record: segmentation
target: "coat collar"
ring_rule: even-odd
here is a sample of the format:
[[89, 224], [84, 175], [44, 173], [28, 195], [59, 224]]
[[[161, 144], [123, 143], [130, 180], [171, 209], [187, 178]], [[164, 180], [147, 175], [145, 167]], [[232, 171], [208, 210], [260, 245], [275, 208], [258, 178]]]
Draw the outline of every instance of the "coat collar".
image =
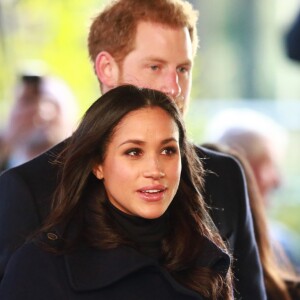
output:
[[[83, 247], [72, 253], [64, 255], [65, 264], [67, 271], [69, 280], [72, 287], [75, 291], [89, 291], [97, 289], [101, 289], [114, 283], [121, 279], [142, 269], [147, 268], [155, 268], [161, 271], [168, 281], [177, 289], [179, 284], [158, 264], [157, 260], [144, 255], [129, 247], [122, 246], [117, 248], [106, 250], [101, 250], [87, 247]], [[197, 261], [198, 266], [209, 267], [220, 273], [221, 275], [225, 276], [228, 270], [230, 263], [230, 259], [228, 255], [223, 252], [214, 244], [205, 238], [201, 257]], [[181, 286], [179, 290], [184, 293], [196, 295], [195, 293]]]
[[120, 247], [106, 250], [102, 250], [91, 248], [86, 248], [84, 247], [73, 253], [65, 255], [65, 263], [70, 283], [74, 290], [79, 291], [85, 291], [99, 289], [103, 288], [134, 272], [149, 266], [158, 266], [157, 262], [149, 257], [144, 256], [135, 251], [135, 250], [128, 247]]

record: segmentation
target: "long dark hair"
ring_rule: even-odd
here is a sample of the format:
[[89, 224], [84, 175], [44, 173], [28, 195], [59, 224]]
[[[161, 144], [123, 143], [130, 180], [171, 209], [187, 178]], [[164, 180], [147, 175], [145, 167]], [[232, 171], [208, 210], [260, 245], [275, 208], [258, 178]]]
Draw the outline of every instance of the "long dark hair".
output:
[[[92, 172], [94, 166], [104, 161], [107, 147], [119, 122], [130, 112], [148, 107], [159, 107], [168, 113], [177, 125], [179, 132], [179, 142], [182, 165], [182, 171], [178, 190], [169, 208], [171, 225], [170, 231], [162, 242], [163, 265], [179, 282], [188, 287], [211, 299], [231, 299], [232, 292], [231, 275], [230, 269], [226, 276], [210, 269], [196, 266], [195, 262], [199, 256], [203, 254], [202, 244], [204, 238], [211, 241], [227, 253], [226, 247], [212, 222], [206, 209], [202, 196], [203, 180], [203, 168], [193, 146], [187, 140], [184, 126], [179, 112], [175, 104], [164, 93], [148, 89], [142, 89], [129, 85], [124, 85], [109, 91], [100, 98], [88, 109], [79, 126], [70, 139], [68, 145], [57, 159], [61, 166], [61, 180], [54, 197], [53, 209], [42, 230], [44, 233], [55, 227], [63, 228], [61, 238], [64, 242], [61, 250], [66, 251], [77, 246], [82, 241], [93, 247], [109, 249], [126, 244], [133, 245], [117, 229], [107, 209], [106, 204], [107, 199], [103, 182], [96, 179]], [[72, 234], [66, 233], [72, 222]]]

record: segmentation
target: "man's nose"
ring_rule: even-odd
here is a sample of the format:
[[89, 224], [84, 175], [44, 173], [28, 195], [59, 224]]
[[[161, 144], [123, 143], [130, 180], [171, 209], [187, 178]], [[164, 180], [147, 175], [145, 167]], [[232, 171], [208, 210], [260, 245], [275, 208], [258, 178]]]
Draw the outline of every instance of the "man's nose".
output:
[[168, 96], [175, 100], [176, 98], [180, 96], [181, 92], [181, 88], [177, 71], [170, 71], [165, 76], [162, 88], [161, 87], [162, 92], [166, 93]]

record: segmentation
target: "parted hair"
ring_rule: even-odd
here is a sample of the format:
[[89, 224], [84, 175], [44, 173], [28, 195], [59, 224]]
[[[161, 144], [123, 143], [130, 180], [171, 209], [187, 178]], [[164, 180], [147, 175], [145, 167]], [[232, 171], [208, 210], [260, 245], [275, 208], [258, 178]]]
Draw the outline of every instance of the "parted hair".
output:
[[[60, 183], [55, 193], [52, 211], [41, 232], [47, 232], [55, 227], [63, 228], [61, 235], [63, 246], [59, 251], [69, 251], [83, 242], [92, 247], [103, 249], [109, 249], [124, 245], [134, 246], [133, 242], [129, 240], [119, 231], [107, 208], [107, 197], [103, 181], [96, 178], [92, 171], [95, 165], [104, 161], [108, 145], [122, 119], [130, 112], [151, 107], [158, 107], [164, 110], [174, 121], [179, 131], [179, 143], [182, 166], [179, 188], [169, 208], [170, 218], [170, 229], [162, 243], [163, 265], [177, 281], [210, 299], [231, 299], [232, 293], [232, 277], [230, 268], [226, 275], [210, 269], [196, 266], [195, 261], [203, 254], [202, 243], [204, 237], [214, 243], [226, 253], [228, 253], [227, 249], [211, 220], [202, 197], [203, 181], [203, 168], [193, 145], [187, 141], [184, 125], [177, 107], [164, 93], [144, 88], [139, 88], [129, 85], [124, 85], [111, 90], [98, 99], [87, 111], [77, 129], [71, 137], [67, 146], [57, 159], [60, 164], [61, 172]], [[69, 224], [76, 228], [75, 233], [67, 234]]]
[[182, 0], [156, 0], [152, 1], [146, 0], [118, 0], [112, 2], [92, 20], [88, 37], [88, 44], [89, 56], [94, 63], [97, 56], [101, 51], [106, 51], [110, 53], [118, 63], [122, 62], [126, 55], [134, 49], [134, 45], [136, 34], [137, 24], [142, 21], [158, 23], [173, 28], [180, 28], [187, 27], [193, 46], [193, 52], [195, 55], [198, 44], [198, 40], [196, 24], [198, 17], [198, 12], [193, 8], [189, 2]]

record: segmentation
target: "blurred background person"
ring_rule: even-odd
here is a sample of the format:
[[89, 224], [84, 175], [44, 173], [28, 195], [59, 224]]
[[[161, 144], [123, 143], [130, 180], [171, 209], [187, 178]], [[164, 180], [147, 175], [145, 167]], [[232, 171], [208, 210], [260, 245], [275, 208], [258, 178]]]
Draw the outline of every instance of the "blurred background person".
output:
[[51, 147], [70, 135], [75, 125], [77, 116], [77, 105], [76, 100], [71, 90], [63, 80], [59, 78], [46, 75], [36, 70], [27, 70], [22, 72], [19, 77], [15, 92], [15, 99], [8, 117], [7, 123], [0, 134], [0, 170], [4, 170], [21, 164], [33, 158]]
[[[239, 153], [245, 158], [252, 170], [257, 183], [258, 191], [265, 211], [271, 206], [272, 193], [282, 185], [281, 165], [286, 154], [288, 138], [287, 133], [282, 127], [273, 120], [265, 115], [249, 109], [228, 109], [222, 111], [213, 118], [207, 127], [206, 138], [207, 141], [227, 146]], [[293, 231], [283, 224], [274, 220], [269, 220], [269, 228], [273, 246], [279, 263], [284, 263], [284, 255], [280, 249], [282, 247], [291, 262], [300, 273], [300, 236], [298, 232]]]

